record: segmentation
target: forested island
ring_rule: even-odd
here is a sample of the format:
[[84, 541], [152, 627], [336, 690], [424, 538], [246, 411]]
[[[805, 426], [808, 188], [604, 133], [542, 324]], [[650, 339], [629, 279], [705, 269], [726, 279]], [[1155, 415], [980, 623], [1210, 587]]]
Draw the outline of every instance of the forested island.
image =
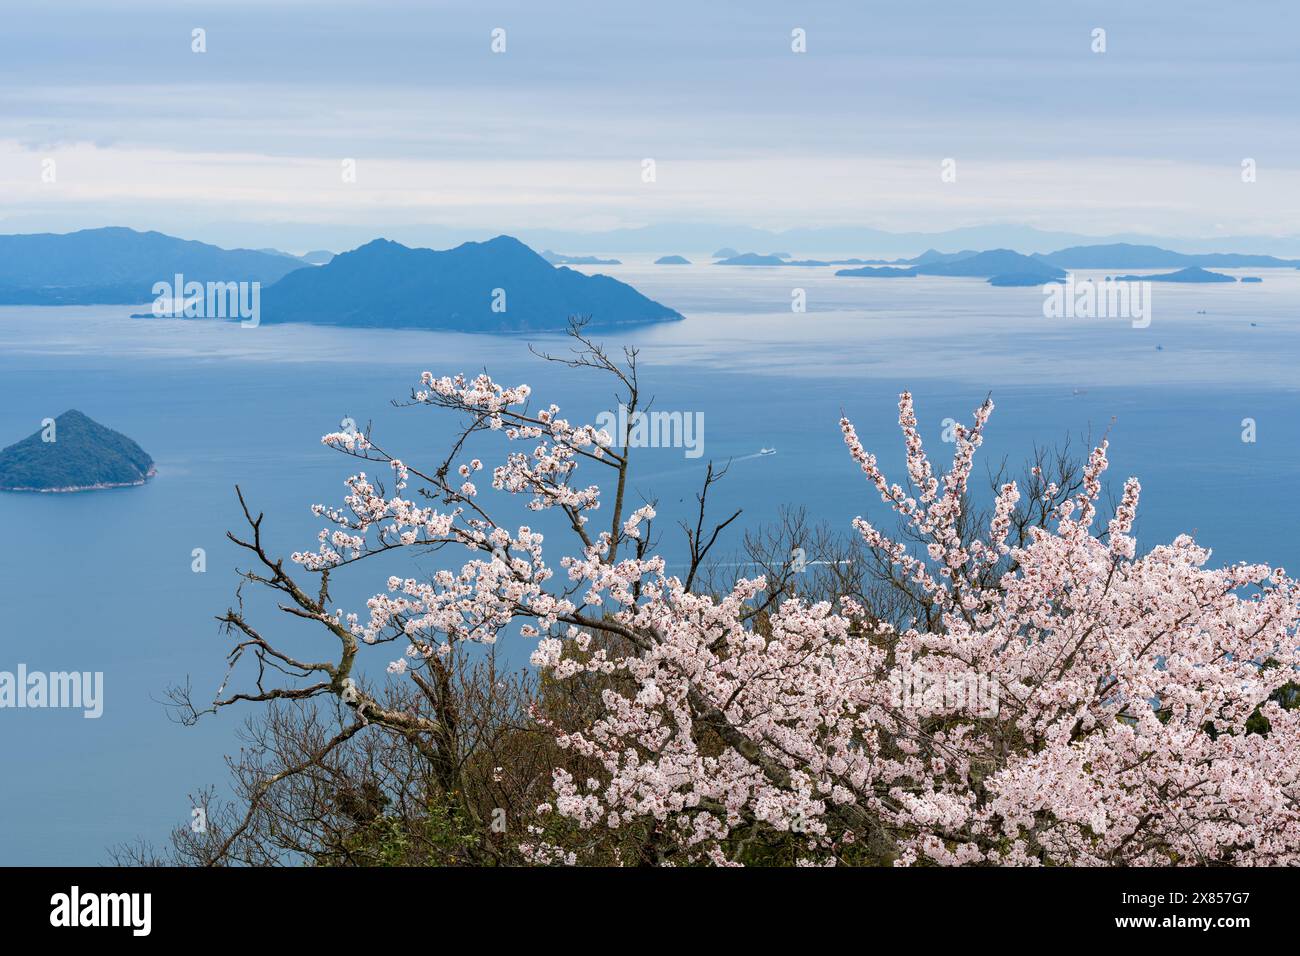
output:
[[74, 408], [42, 423], [42, 427], [26, 438], [0, 451], [0, 491], [67, 492], [94, 490], [143, 484], [155, 474], [154, 460], [133, 440], [96, 422]]

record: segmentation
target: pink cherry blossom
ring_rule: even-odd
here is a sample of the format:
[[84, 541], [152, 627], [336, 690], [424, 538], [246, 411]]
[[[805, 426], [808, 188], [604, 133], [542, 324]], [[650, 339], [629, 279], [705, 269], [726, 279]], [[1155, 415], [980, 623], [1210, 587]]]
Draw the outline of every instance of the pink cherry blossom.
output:
[[[481, 491], [465, 478], [485, 466], [477, 458], [436, 475], [389, 458], [368, 435], [328, 434], [326, 443], [392, 469], [397, 485], [391, 495], [363, 471], [349, 478], [342, 508], [315, 508], [329, 523], [314, 550], [292, 556], [307, 569], [333, 569], [391, 549], [447, 544], [464, 549], [465, 563], [422, 580], [392, 578], [345, 626], [368, 643], [399, 641], [408, 649], [390, 668], [395, 675], [461, 640], [492, 643], [504, 632], [531, 643], [533, 664], [558, 682], [593, 673], [619, 678], [602, 695], [600, 712], [578, 729], [553, 728], [557, 744], [601, 769], [589, 780], [556, 770], [545, 813], [584, 832], [651, 822], [679, 850], [673, 861], [734, 864], [738, 833], [757, 825], [795, 838], [803, 865], [834, 863], [857, 845], [886, 846], [897, 864], [1300, 864], [1300, 709], [1285, 710], [1274, 697], [1295, 677], [1300, 588], [1282, 569], [1259, 563], [1211, 567], [1210, 552], [1185, 534], [1139, 555], [1132, 533], [1142, 486], [1131, 477], [1108, 524], [1097, 521], [1108, 443], [1093, 448], [1073, 496], [1047, 483], [1048, 522], [1014, 545], [1009, 533], [1022, 493], [1014, 481], [997, 487], [986, 530], [965, 533], [970, 477], [994, 404], [986, 401], [956, 433], [951, 465], [938, 475], [923, 446], [910, 394], [900, 396], [898, 417], [906, 453], [907, 484], [889, 482], [847, 418], [839, 424], [850, 457], [908, 534], [892, 535], [864, 516], [852, 522], [858, 536], [934, 614], [931, 622], [897, 630], [848, 597], [814, 601], [788, 595], [756, 616], [770, 583], [762, 576], [739, 580], [725, 593], [701, 593], [673, 574], [645, 545], [657, 511], [650, 505], [595, 523], [602, 501], [600, 482], [579, 480], [579, 471], [623, 463], [612, 436], [564, 418], [555, 404], [530, 414], [530, 388], [425, 373], [414, 400], [464, 413], [509, 446], [490, 474], [493, 493], [522, 496], [530, 509], [564, 514], [574, 544], [549, 557], [536, 530], [497, 524]], [[920, 709], [899, 704], [897, 687], [920, 670], [948, 688], [977, 680], [996, 691], [995, 709], [972, 711], [940, 695]], [[537, 827], [522, 846], [535, 863], [583, 863], [585, 844], [553, 845]], [[433, 497], [413, 500], [402, 495], [407, 481], [431, 484]], [[1256, 713], [1268, 721], [1268, 733], [1246, 732]]]

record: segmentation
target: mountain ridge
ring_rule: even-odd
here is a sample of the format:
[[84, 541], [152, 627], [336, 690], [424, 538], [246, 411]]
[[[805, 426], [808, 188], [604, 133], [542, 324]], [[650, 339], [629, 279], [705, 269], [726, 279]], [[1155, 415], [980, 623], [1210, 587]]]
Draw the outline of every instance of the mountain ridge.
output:
[[104, 227], [61, 234], [51, 233], [0, 235], [0, 305], [137, 304], [154, 300], [153, 283], [170, 282], [178, 272], [188, 281], [237, 281], [271, 283], [308, 265], [297, 258], [250, 249], [225, 249], [195, 240], [186, 240], [153, 231], [142, 232], [124, 227]]
[[647, 297], [629, 285], [602, 274], [589, 275], [561, 266], [554, 266], [519, 240], [503, 234], [485, 242], [468, 242], [447, 250], [412, 248], [382, 237], [335, 257], [329, 263], [292, 273], [262, 292], [262, 322], [267, 323], [299, 322], [350, 327], [509, 332], [563, 331], [573, 316], [590, 316], [592, 329], [681, 320], [681, 314]]

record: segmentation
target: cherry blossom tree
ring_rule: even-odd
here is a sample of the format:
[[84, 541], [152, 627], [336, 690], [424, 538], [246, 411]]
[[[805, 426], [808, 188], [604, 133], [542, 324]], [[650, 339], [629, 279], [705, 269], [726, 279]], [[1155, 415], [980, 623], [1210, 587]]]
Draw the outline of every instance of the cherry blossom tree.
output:
[[[337, 699], [353, 716], [340, 738], [374, 727], [410, 740], [432, 760], [447, 758], [445, 666], [466, 647], [525, 640], [544, 689], [530, 715], [560, 750], [548, 786], [515, 846], [532, 863], [632, 862], [626, 847], [635, 834], [636, 861], [733, 865], [745, 859], [753, 842], [779, 835], [806, 865], [889, 860], [898, 864], [1125, 865], [1300, 863], [1300, 712], [1295, 702], [1300, 587], [1279, 568], [1247, 563], [1212, 568], [1210, 552], [1186, 534], [1139, 554], [1133, 532], [1141, 486], [1130, 477], [1108, 520], [1099, 513], [1109, 443], [1100, 441], [1069, 485], [1036, 466], [1026, 480], [1000, 482], [985, 513], [974, 509], [970, 487], [975, 458], [994, 407], [988, 400], [957, 430], [951, 464], [940, 474], [923, 446], [910, 393], [898, 399], [907, 480], [890, 482], [847, 418], [839, 422], [847, 453], [902, 529], [891, 533], [864, 516], [852, 522], [861, 549], [910, 613], [891, 616], [856, 592], [808, 593], [790, 566], [719, 585], [704, 569], [723, 528], [707, 519], [712, 467], [687, 530], [690, 570], [674, 575], [655, 546], [656, 505], [628, 503], [633, 450], [626, 441], [535, 401], [529, 386], [425, 372], [409, 401], [462, 416], [463, 428], [444, 460], [429, 468], [387, 452], [371, 431], [327, 434], [323, 442], [366, 464], [348, 479], [341, 505], [314, 508], [326, 525], [314, 547], [291, 555], [296, 572], [264, 550], [259, 517], [246, 510], [252, 537], [234, 537], [259, 563], [245, 578], [280, 593], [287, 613], [317, 623], [335, 648], [327, 660], [287, 655], [234, 608], [223, 619], [237, 639], [231, 666], [250, 654], [259, 662], [257, 685], [214, 702]], [[387, 576], [362, 610], [333, 605], [330, 578], [379, 554], [431, 551], [463, 555], [429, 577]], [[635, 351], [616, 362], [577, 327], [574, 353], [554, 361], [612, 376], [633, 413], [640, 402]], [[412, 681], [430, 702], [428, 713], [389, 706], [360, 679], [361, 656], [383, 655], [391, 680]], [[569, 541], [546, 540], [536, 527], [500, 516], [510, 500], [560, 517]], [[592, 691], [578, 710], [542, 704], [576, 685]], [[499, 459], [485, 462], [476, 447], [490, 438], [504, 445]], [[295, 678], [267, 687], [268, 665]]]

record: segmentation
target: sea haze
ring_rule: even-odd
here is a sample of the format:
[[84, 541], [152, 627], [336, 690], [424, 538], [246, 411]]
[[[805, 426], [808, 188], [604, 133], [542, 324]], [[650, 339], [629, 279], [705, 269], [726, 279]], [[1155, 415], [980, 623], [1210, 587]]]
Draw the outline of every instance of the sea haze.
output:
[[[189, 729], [170, 722], [160, 702], [168, 685], [192, 678], [197, 699], [209, 698], [224, 677], [223, 642], [212, 619], [229, 605], [242, 557], [223, 535], [240, 524], [234, 485], [267, 517], [268, 542], [281, 553], [313, 547], [320, 525], [307, 506], [339, 501], [343, 478], [361, 467], [318, 443], [345, 418], [374, 423], [383, 445], [410, 462], [436, 462], [453, 423], [435, 409], [394, 408], [425, 368], [439, 374], [488, 369], [502, 381], [532, 383], [537, 401], [559, 403], [570, 418], [593, 416], [611, 405], [611, 386], [592, 373], [563, 372], [530, 355], [528, 345], [564, 350], [558, 336], [487, 335], [127, 318], [138, 307], [0, 307], [0, 447], [18, 440], [70, 407], [136, 440], [155, 460], [159, 475], [143, 487], [72, 495], [0, 494], [0, 520], [10, 536], [0, 571], [7, 625], [0, 640], [0, 669], [104, 671], [104, 716], [89, 722], [77, 711], [10, 711], [0, 741], [0, 814], [31, 822], [0, 832], [0, 863], [102, 863], [109, 845], [142, 837], [158, 840], [190, 818], [190, 793], [226, 779], [221, 755], [235, 749], [242, 716], [232, 708]], [[1113, 480], [1136, 474], [1144, 484], [1138, 543], [1142, 549], [1192, 530], [1220, 562], [1254, 558], [1294, 567], [1298, 549], [1291, 510], [1300, 422], [1295, 370], [1300, 356], [1300, 271], [1275, 269], [1221, 270], [1264, 278], [1262, 285], [1156, 286], [1150, 327], [1134, 329], [1126, 319], [1044, 319], [1039, 288], [992, 288], [980, 279], [928, 277], [900, 280], [835, 277], [833, 268], [655, 266], [653, 258], [595, 250], [624, 260], [621, 266], [576, 267], [613, 276], [685, 315], [686, 321], [600, 335], [608, 345], [640, 347], [644, 389], [660, 410], [704, 413], [704, 456], [691, 461], [680, 449], [642, 449], [638, 495], [657, 499], [669, 560], [682, 557], [672, 526], [689, 509], [706, 461], [735, 461], [718, 494], [718, 507], [743, 507], [746, 528], [773, 519], [783, 504], [806, 505], [814, 516], [844, 527], [855, 514], [882, 515], [882, 506], [844, 451], [837, 422], [846, 413], [895, 478], [903, 479], [895, 406], [899, 389], [914, 390], [923, 434], [939, 456], [944, 418], [964, 419], [990, 391], [997, 405], [980, 459], [1018, 463], [1034, 444], [1109, 430]], [[390, 568], [377, 563], [339, 576], [334, 597], [350, 610], [380, 588]], [[501, 651], [522, 666], [529, 644], [511, 635]], [[286, 628], [299, 648], [312, 647], [312, 631]], [[795, 289], [806, 292], [807, 313], [790, 312]], [[190, 570], [195, 548], [206, 550], [207, 572]], [[1245, 418], [1255, 419], [1258, 442], [1241, 441]], [[557, 543], [556, 523], [530, 516]], [[262, 602], [254, 605], [264, 626], [275, 620]], [[428, 555], [419, 565], [430, 571], [447, 558]]]

